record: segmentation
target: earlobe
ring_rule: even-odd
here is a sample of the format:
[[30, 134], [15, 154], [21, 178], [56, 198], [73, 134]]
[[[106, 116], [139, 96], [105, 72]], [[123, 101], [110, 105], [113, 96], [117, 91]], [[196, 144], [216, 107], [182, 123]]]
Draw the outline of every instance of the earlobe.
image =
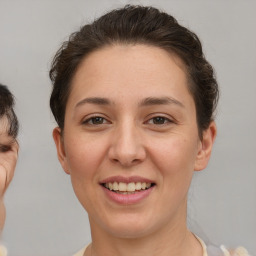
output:
[[212, 121], [209, 126], [204, 132], [203, 130], [203, 137], [201, 141], [200, 142], [198, 151], [194, 168], [195, 171], [200, 171], [206, 168], [207, 165], [209, 161], [211, 154], [214, 142], [216, 137], [217, 131], [216, 125], [214, 121]]
[[59, 127], [55, 127], [57, 128], [54, 128], [52, 135], [55, 143], [58, 157], [60, 163], [64, 171], [68, 174], [70, 174], [68, 170], [68, 164], [67, 164], [65, 151], [63, 139], [61, 132], [61, 129]]

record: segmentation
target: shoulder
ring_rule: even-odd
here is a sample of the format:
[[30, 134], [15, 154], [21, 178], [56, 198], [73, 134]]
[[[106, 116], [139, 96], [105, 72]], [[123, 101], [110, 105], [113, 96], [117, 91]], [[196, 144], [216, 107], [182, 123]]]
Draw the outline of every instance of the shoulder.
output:
[[247, 250], [243, 247], [239, 246], [241, 247], [238, 247], [234, 250], [228, 250], [226, 247], [222, 245], [221, 247], [220, 247], [224, 254], [224, 256], [250, 256], [250, 255]]
[[7, 256], [7, 252], [6, 248], [2, 245], [0, 245], [0, 256]]
[[197, 237], [202, 246], [203, 250], [203, 256], [251, 256], [248, 252], [244, 247], [237, 247], [236, 249], [232, 250], [228, 249], [223, 245], [219, 246], [219, 247], [212, 244], [208, 244], [206, 245], [203, 240], [198, 237]]
[[205, 252], [204, 256], [251, 256], [248, 252], [244, 247], [239, 247], [235, 249], [228, 249], [224, 246], [223, 245], [219, 247], [211, 245], [210, 245], [206, 247], [206, 254]]
[[[85, 251], [87, 247], [86, 245], [85, 247], [75, 254], [72, 256], [83, 256]], [[0, 254], [0, 256], [1, 256], [1, 255]]]

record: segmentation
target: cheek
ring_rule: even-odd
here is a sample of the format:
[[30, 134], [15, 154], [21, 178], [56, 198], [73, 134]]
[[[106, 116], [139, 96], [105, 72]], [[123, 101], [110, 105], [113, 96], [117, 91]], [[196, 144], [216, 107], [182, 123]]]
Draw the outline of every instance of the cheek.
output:
[[173, 194], [181, 190], [186, 191], [189, 187], [193, 174], [197, 151], [197, 142], [187, 138], [179, 138], [178, 136], [175, 138], [171, 138], [168, 140], [166, 140], [157, 147], [154, 147], [154, 153], [152, 153], [154, 164], [158, 167], [160, 174], [160, 178], [164, 184], [168, 185], [163, 187], [166, 189], [173, 190]]
[[80, 138], [76, 137], [77, 138], [71, 138], [66, 140], [66, 145], [69, 145], [65, 149], [67, 162], [69, 169], [72, 185], [75, 193], [78, 199], [85, 209], [89, 209], [87, 208], [94, 203], [90, 200], [92, 194], [94, 190], [97, 185], [98, 178], [99, 172], [98, 174], [99, 167], [103, 158], [105, 154], [103, 144], [99, 145], [96, 140], [92, 141], [87, 138], [81, 137]]
[[69, 168], [70, 174], [72, 179], [77, 179], [79, 182], [88, 183], [93, 181], [88, 179], [97, 179], [97, 171], [104, 160], [106, 156], [106, 143], [102, 140], [97, 139], [86, 136], [76, 136], [75, 138], [71, 136], [72, 137], [66, 138], [65, 144], [68, 145], [65, 149], [66, 157]]
[[188, 138], [175, 138], [173, 135], [173, 138], [167, 139], [163, 141], [160, 145], [156, 142], [155, 145], [152, 150], [154, 150], [154, 154], [151, 155], [155, 155], [154, 160], [158, 162], [158, 164], [163, 165], [164, 169], [170, 170], [167, 172], [171, 172], [177, 170], [175, 169], [180, 169], [180, 171], [182, 171], [181, 167], [192, 167], [196, 158], [197, 152], [197, 143], [195, 140]]

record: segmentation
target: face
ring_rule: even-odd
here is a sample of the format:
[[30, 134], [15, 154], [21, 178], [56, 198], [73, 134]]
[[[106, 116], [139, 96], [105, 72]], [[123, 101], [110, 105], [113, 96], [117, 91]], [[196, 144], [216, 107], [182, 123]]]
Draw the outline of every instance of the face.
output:
[[199, 140], [195, 104], [188, 90], [185, 70], [180, 59], [159, 48], [142, 45], [116, 45], [99, 50], [86, 57], [78, 69], [72, 82], [72, 89], [66, 107], [64, 130], [62, 136], [58, 127], [54, 130], [53, 135], [58, 152], [58, 156], [63, 168], [71, 177], [72, 184], [77, 197], [88, 213], [92, 230], [108, 233], [118, 237], [140, 237], [175, 226], [183, 225], [186, 221], [186, 204], [187, 194], [194, 170], [200, 170], [206, 167], [209, 157], [215, 133], [215, 127], [212, 122], [208, 130], [204, 132], [204, 140]]
[[8, 186], [11, 181], [14, 174], [14, 172], [17, 160], [18, 150], [18, 145], [15, 139], [8, 135], [8, 127], [9, 129], [8, 121], [6, 117], [4, 117], [0, 119], [0, 230], [2, 229], [4, 224], [5, 218], [5, 208], [3, 200], [4, 194]]

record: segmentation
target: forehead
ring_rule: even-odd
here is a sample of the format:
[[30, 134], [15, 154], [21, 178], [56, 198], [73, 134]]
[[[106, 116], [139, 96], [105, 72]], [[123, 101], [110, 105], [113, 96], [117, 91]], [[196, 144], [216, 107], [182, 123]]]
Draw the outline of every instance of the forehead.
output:
[[8, 132], [10, 126], [7, 116], [3, 116], [1, 117], [0, 118], [0, 134], [3, 134]]
[[145, 45], [116, 45], [105, 47], [90, 54], [81, 62], [73, 78], [71, 85], [71, 96], [79, 95], [81, 89], [88, 92], [93, 91], [98, 89], [107, 94], [117, 92], [131, 90], [135, 93], [140, 89], [144, 89], [148, 93], [151, 89], [151, 93], [162, 91], [164, 94], [164, 90], [171, 88], [181, 94], [188, 93], [188, 84], [185, 65], [183, 63], [181, 59], [174, 54], [168, 52], [158, 47]]
[[[113, 67], [119, 67], [120, 69], [124, 68], [123, 70], [127, 72], [131, 71], [132, 69], [136, 69], [136, 71], [159, 71], [159, 69], [163, 69], [161, 73], [167, 70], [170, 72], [175, 66], [186, 75], [187, 71], [185, 65], [179, 56], [173, 52], [169, 52], [161, 48], [155, 46], [138, 44], [133, 45], [129, 44], [126, 45], [122, 44], [115, 44], [117, 45], [106, 46], [91, 53], [84, 58], [79, 65], [74, 77], [73, 83], [76, 77], [81, 75], [81, 72], [85, 72], [85, 67], [88, 73], [95, 74], [100, 68], [104, 68], [106, 72], [109, 71], [113, 71], [109, 75], [114, 72]], [[124, 65], [129, 64], [128, 67]]]
[[5, 116], [4, 116], [0, 118], [0, 144], [2, 145], [6, 145], [10, 144], [13, 140], [13, 138], [8, 134], [10, 127], [10, 125], [7, 117]]

